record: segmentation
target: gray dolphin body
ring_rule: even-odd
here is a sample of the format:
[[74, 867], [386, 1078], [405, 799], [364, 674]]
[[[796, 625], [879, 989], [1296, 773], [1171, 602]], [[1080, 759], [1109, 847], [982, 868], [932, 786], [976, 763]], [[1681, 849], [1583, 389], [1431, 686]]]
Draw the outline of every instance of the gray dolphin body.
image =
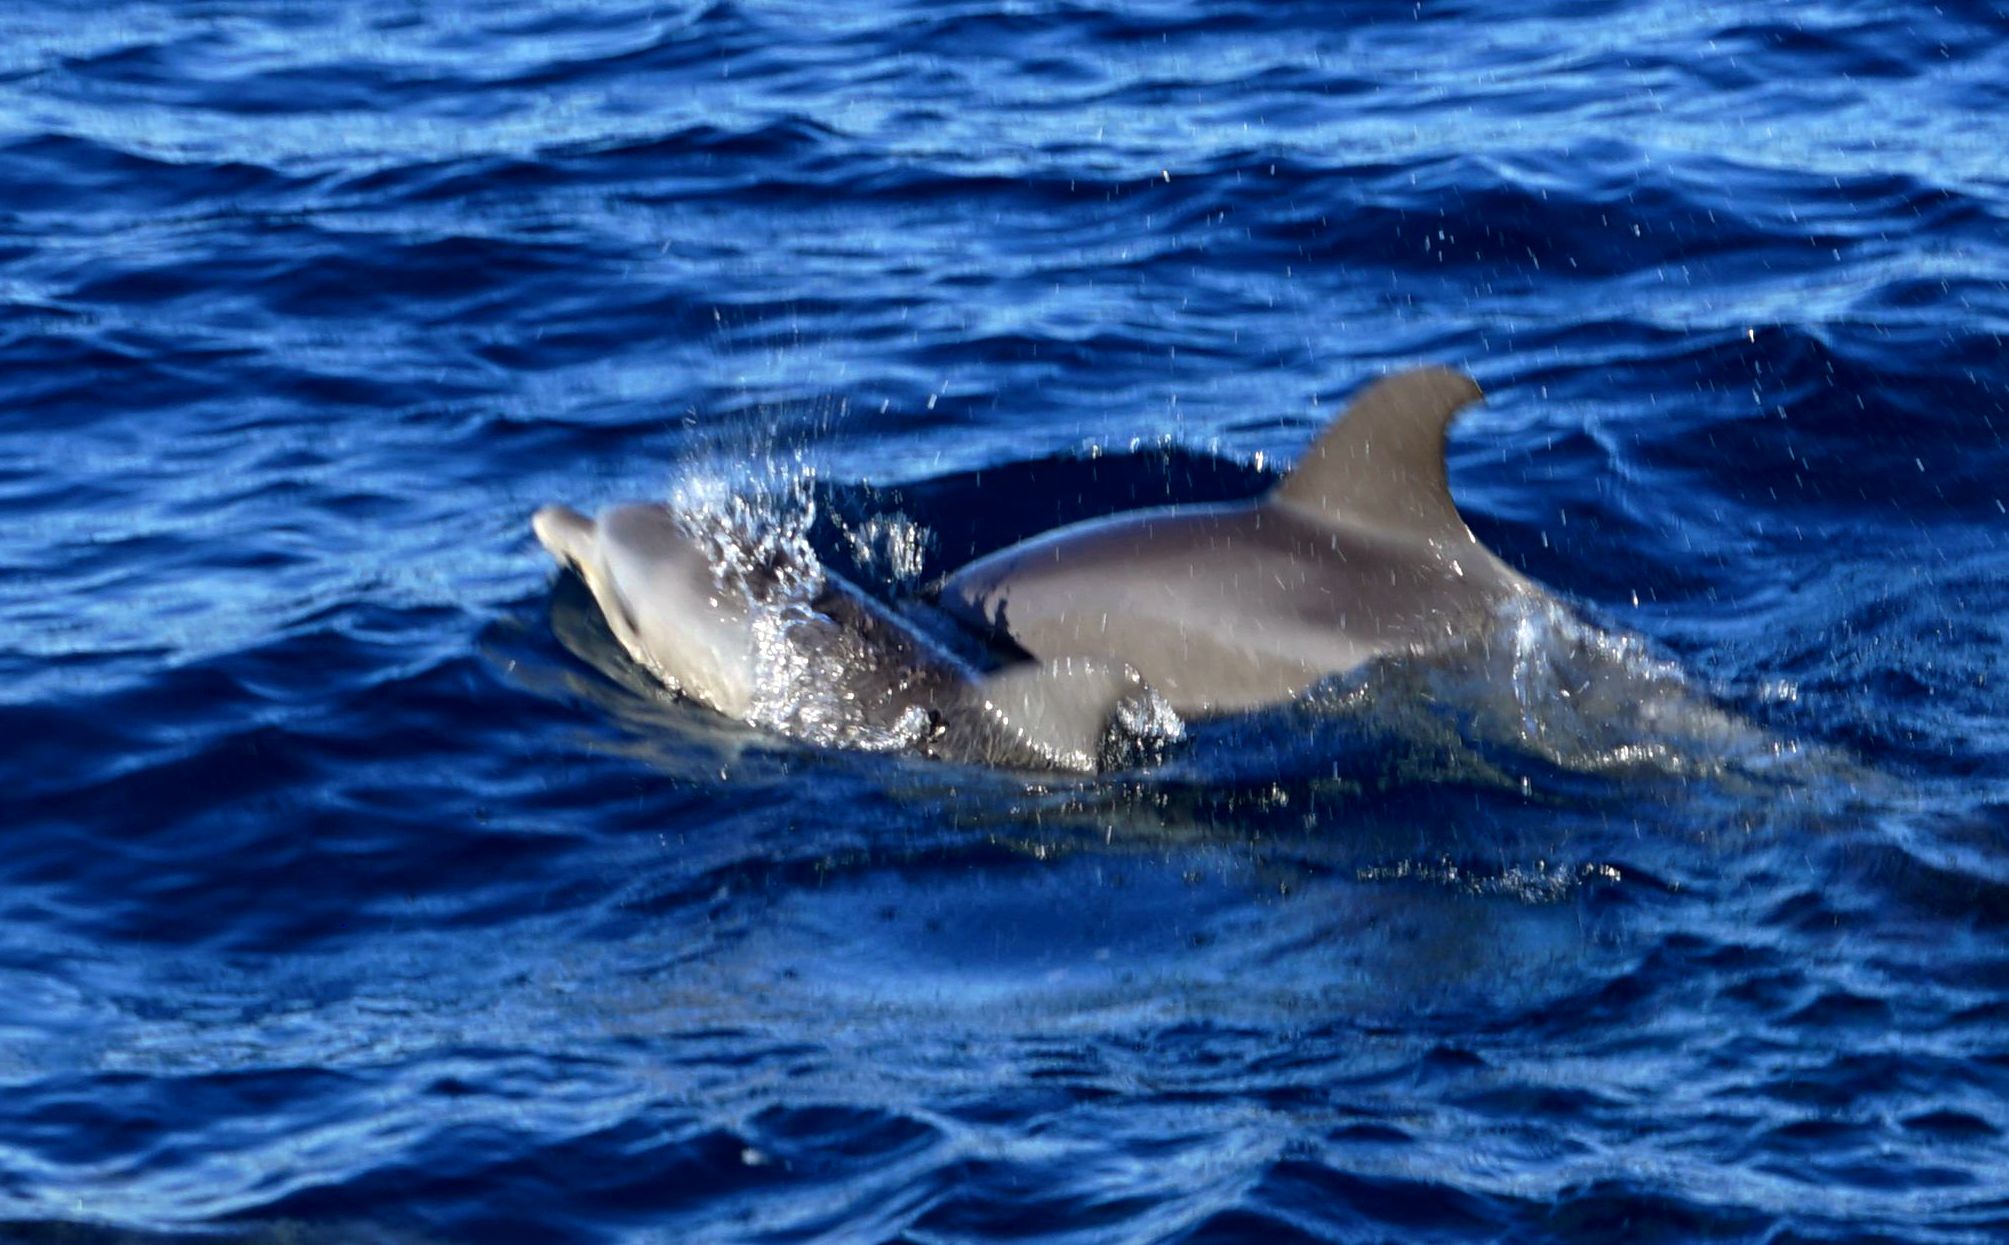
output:
[[1061, 528], [978, 560], [951, 575], [941, 586], [940, 602], [961, 620], [1001, 633], [1031, 655], [1098, 653], [1131, 665], [1183, 715], [1242, 711], [1293, 697], [1318, 681], [1386, 654], [1427, 650], [1484, 624], [1504, 603], [1543, 591], [1484, 547], [1464, 524], [1450, 496], [1444, 461], [1446, 431], [1453, 416], [1482, 395], [1470, 377], [1442, 368], [1421, 368], [1384, 377], [1363, 391], [1276, 487], [1256, 502], [1143, 510]]
[[973, 673], [843, 579], [785, 548], [746, 546], [727, 528], [655, 504], [615, 506], [594, 519], [562, 506], [543, 507], [533, 517], [534, 534], [554, 558], [585, 581], [621, 648], [667, 686], [733, 718], [819, 744], [916, 751], [931, 756], [1023, 768], [1091, 770], [1122, 754], [1130, 724], [1175, 735], [1178, 724], [1132, 670], [1106, 659], [1060, 659], [1012, 666], [983, 677]]

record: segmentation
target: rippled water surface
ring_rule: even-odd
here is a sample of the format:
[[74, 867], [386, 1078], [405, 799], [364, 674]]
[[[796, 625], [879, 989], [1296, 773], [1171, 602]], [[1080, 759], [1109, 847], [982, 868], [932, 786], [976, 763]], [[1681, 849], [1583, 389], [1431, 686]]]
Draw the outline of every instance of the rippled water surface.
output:
[[[224, 1236], [316, 1241], [1986, 1241], [2009, 1236], [2009, 128], [2009, 17], [1995, 4], [842, 4], [52, 3], [0, 5], [0, 1235], [67, 1242]], [[1095, 779], [1018, 774], [785, 742], [664, 696], [616, 654], [585, 596], [530, 541], [527, 516], [733, 481], [895, 609], [917, 609], [940, 573], [1064, 519], [1259, 491], [1368, 378], [1421, 361], [1467, 369], [1490, 395], [1452, 434], [1452, 488], [1480, 537], [1564, 598], [1452, 653], [1356, 671], [1287, 709], [1193, 725], [1162, 759]]]

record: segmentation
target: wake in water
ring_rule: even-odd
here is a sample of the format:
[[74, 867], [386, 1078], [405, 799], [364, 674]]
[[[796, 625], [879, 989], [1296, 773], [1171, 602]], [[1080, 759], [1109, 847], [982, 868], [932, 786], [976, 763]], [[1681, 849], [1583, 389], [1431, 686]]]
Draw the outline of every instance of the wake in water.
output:
[[1637, 636], [1600, 628], [1555, 600], [1530, 597], [1508, 601], [1481, 627], [1434, 650], [1383, 660], [1346, 682], [1325, 686], [1306, 699], [1309, 707], [1354, 710], [1368, 708], [1387, 723], [1450, 723], [1480, 753], [1517, 753], [1561, 770], [1580, 774], [1720, 778], [1732, 773], [1756, 776], [1779, 770], [1805, 755], [1800, 747], [1721, 707], [1674, 662], [1655, 656]]

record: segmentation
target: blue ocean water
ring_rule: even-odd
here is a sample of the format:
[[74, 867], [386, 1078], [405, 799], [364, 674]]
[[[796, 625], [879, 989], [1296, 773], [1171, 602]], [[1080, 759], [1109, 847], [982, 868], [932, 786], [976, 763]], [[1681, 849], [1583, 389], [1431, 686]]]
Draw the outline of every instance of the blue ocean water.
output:
[[[0, 1236], [26, 1240], [737, 1241], [1985, 1241], [2009, 1237], [2009, 949], [2009, 12], [1994, 4], [1387, 4], [989, 0], [865, 5], [58, 0], [0, 6]], [[1574, 606], [1502, 649], [1362, 671], [1300, 706], [1193, 728], [1164, 758], [1095, 779], [1003, 773], [766, 737], [652, 690], [529, 538], [531, 509], [665, 496], [688, 480], [770, 480], [829, 560], [896, 604], [963, 560], [1070, 518], [1263, 488], [1366, 379], [1420, 361], [1466, 368], [1490, 394], [1452, 435], [1452, 487], [1479, 535]]]

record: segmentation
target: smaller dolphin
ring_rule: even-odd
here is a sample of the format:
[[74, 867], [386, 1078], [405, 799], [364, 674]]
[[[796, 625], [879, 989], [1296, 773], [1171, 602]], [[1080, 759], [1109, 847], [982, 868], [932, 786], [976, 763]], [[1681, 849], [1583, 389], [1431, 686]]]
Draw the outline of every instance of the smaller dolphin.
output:
[[1124, 750], [1151, 735], [1177, 737], [1178, 721], [1132, 670], [1115, 661], [1066, 659], [1020, 664], [980, 677], [842, 578], [782, 543], [749, 544], [715, 517], [678, 513], [655, 503], [614, 506], [595, 520], [562, 505], [537, 510], [532, 527], [544, 549], [583, 580], [624, 651], [669, 687], [727, 716], [822, 745], [909, 749], [934, 757], [1024, 768], [1090, 771], [1128, 758]]
[[1547, 595], [1482, 545], [1464, 523], [1449, 493], [1444, 457], [1449, 420], [1482, 394], [1469, 376], [1428, 366], [1388, 376], [1366, 387], [1267, 496], [1248, 503], [1168, 507], [1132, 512], [1057, 529], [973, 562], [948, 577], [939, 588], [940, 603], [954, 616], [1004, 637], [1037, 659], [1064, 653], [1100, 654], [1133, 667], [1182, 714], [1200, 715], [1249, 709], [1292, 698], [1318, 681], [1387, 654], [1428, 650], [1479, 629], [1514, 600]]

